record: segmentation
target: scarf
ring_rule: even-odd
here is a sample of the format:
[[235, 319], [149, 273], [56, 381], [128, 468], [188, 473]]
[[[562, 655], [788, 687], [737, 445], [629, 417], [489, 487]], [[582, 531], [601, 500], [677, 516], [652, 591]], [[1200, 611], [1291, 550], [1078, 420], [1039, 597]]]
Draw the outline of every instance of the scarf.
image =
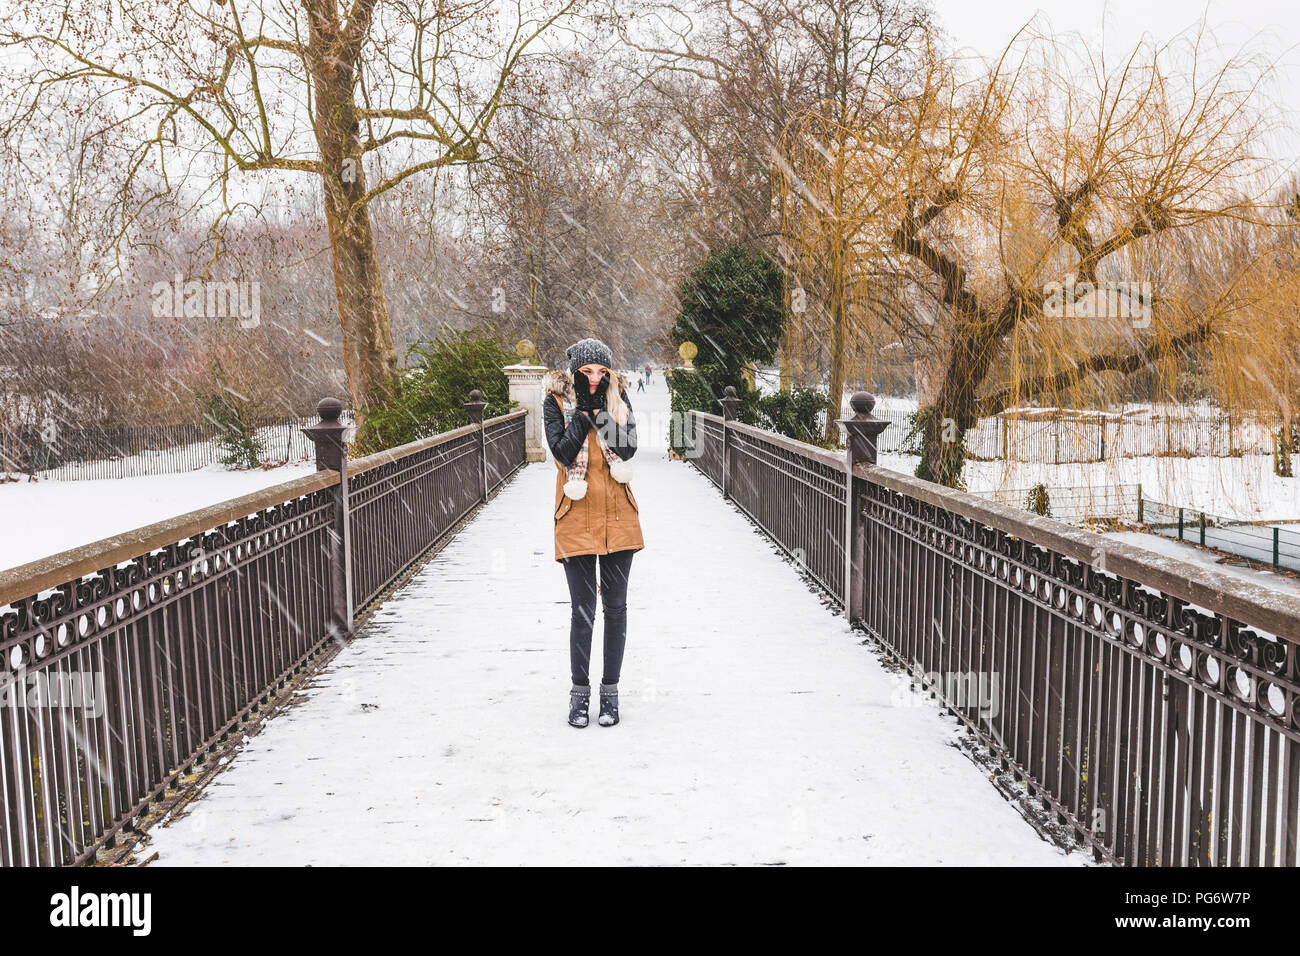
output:
[[[566, 468], [566, 482], [564, 486], [565, 495], [575, 501], [580, 500], [585, 496], [587, 489], [586, 477], [589, 465], [589, 444], [585, 441], [571, 465]], [[612, 477], [621, 484], [630, 481], [630, 466], [609, 448], [600, 432], [593, 423], [590, 430], [596, 435], [597, 444], [604, 457]]]

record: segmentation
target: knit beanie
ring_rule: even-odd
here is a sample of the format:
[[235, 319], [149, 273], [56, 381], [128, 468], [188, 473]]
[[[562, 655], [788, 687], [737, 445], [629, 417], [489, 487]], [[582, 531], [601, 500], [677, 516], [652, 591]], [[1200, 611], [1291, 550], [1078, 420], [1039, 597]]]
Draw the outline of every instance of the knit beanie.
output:
[[578, 369], [587, 364], [598, 364], [611, 368], [613, 364], [612, 352], [606, 344], [594, 338], [585, 338], [566, 348], [566, 355], [569, 360], [569, 368], [571, 373], [576, 373]]

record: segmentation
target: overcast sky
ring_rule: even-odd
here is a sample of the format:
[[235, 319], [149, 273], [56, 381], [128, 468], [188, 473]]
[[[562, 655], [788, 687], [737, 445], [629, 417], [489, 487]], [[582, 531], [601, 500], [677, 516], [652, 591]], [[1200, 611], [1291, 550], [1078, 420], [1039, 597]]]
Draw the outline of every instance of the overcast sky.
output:
[[1277, 63], [1278, 76], [1267, 92], [1282, 110], [1276, 118], [1283, 120], [1293, 131], [1273, 146], [1291, 163], [1300, 152], [1300, 135], [1295, 133], [1300, 115], [1300, 0], [1143, 0], [1107, 3], [1102, 0], [932, 0], [945, 29], [958, 47], [985, 56], [997, 56], [1018, 29], [1038, 13], [1042, 15], [1055, 33], [1078, 32], [1096, 44], [1104, 38], [1107, 51], [1131, 49], [1145, 35], [1162, 42], [1186, 30], [1193, 30], [1203, 17], [1220, 46], [1233, 54], [1245, 46]]

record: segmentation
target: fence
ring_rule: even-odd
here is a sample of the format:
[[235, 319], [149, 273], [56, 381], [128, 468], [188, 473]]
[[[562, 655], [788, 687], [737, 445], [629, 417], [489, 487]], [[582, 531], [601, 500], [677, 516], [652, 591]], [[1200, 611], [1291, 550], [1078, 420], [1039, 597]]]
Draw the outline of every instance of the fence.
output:
[[[96, 424], [79, 427], [61, 424], [43, 435], [40, 429], [0, 427], [0, 471], [60, 480], [111, 479], [189, 471], [219, 463], [226, 453], [217, 442], [221, 429], [209, 422], [194, 424], [150, 425]], [[315, 452], [301, 430], [312, 422], [307, 417], [257, 423], [255, 433], [263, 445], [267, 461], [301, 462], [310, 460]], [[344, 412], [347, 421], [352, 413]]]
[[1278, 523], [1256, 523], [1207, 514], [1202, 511], [1171, 505], [1141, 497], [1138, 520], [1156, 533], [1183, 541], [1188, 541], [1274, 567], [1300, 571], [1300, 528], [1283, 526]]
[[[1111, 520], [1132, 523], [1140, 523], [1141, 484], [1054, 487], [1048, 488], [1048, 517], [1074, 524]], [[1033, 489], [1021, 488], [1017, 489], [998, 489], [974, 493], [980, 497], [1007, 506], [1028, 510]]]
[[302, 478], [0, 574], [0, 866], [73, 864], [92, 858], [96, 845], [123, 828], [321, 650], [351, 631], [354, 609], [376, 600], [391, 581], [454, 530], [458, 522], [524, 464], [524, 409], [483, 422], [482, 403], [472, 396], [470, 426], [347, 463], [339, 403], [321, 402], [322, 422], [310, 430], [321, 470]]
[[[1140, 483], [1093, 487], [1083, 486], [1050, 489], [1050, 517], [1072, 523], [1085, 523], [1110, 520], [1144, 526], [1152, 532], [1178, 540], [1197, 544], [1260, 564], [1300, 572], [1300, 524], [1286, 522], [1250, 521], [1209, 514], [1201, 510], [1169, 504], [1145, 497]], [[999, 490], [976, 493], [981, 497], [1014, 507], [1027, 508], [1030, 489]]]
[[1067, 525], [874, 466], [877, 438], [888, 423], [871, 415], [869, 396], [854, 396], [847, 461], [810, 446], [765, 435], [727, 419], [692, 411], [688, 445], [722, 489], [789, 553], [813, 555], [819, 542], [828, 548], [807, 568], [860, 626], [937, 696], [1057, 820], [1101, 860], [1136, 865], [1296, 865], [1300, 779], [1300, 599], [1143, 551]]
[[[1274, 436], [1258, 421], [1199, 415], [1178, 416], [1153, 414], [1143, 417], [1091, 417], [1085, 420], [1044, 416], [1028, 417], [1013, 414], [982, 419], [964, 435], [967, 458], [978, 460], [1006, 460], [1056, 464], [1097, 462], [1130, 457], [1227, 457], [1245, 454], [1272, 454]], [[911, 453], [905, 440], [911, 425], [911, 412], [891, 408], [875, 415], [893, 426], [881, 436], [880, 453]]]

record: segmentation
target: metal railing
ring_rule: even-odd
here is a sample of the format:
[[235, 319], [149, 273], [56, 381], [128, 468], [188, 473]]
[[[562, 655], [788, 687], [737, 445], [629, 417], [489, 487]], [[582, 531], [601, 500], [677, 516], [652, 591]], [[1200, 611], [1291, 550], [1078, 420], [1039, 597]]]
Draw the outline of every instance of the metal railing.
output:
[[1279, 522], [1240, 520], [1207, 513], [1201, 510], [1172, 505], [1143, 497], [1139, 493], [1138, 520], [1152, 531], [1163, 536], [1194, 543], [1261, 564], [1300, 572], [1300, 524]]
[[349, 466], [349, 505], [353, 600], [356, 606], [363, 606], [483, 499], [480, 477], [481, 461], [480, 428], [471, 425], [394, 450], [376, 455]]
[[760, 526], [828, 591], [839, 596], [844, 588], [844, 522], [845, 504], [843, 456], [735, 421], [725, 421], [720, 417], [694, 411], [696, 443], [692, 445], [695, 463], [717, 486]]
[[87, 861], [103, 841], [131, 822], [314, 656], [352, 630], [354, 608], [374, 601], [399, 574], [447, 537], [461, 520], [524, 464], [524, 409], [483, 423], [481, 402], [469, 403], [473, 425], [351, 462], [343, 460], [341, 404], [322, 402], [322, 422], [311, 430], [319, 466], [335, 453], [334, 466], [268, 489], [0, 573], [0, 865], [60, 865]]
[[[854, 418], [841, 421], [849, 435], [849, 454], [840, 460], [819, 448], [767, 435], [781, 453], [749, 454], [755, 429], [695, 412], [689, 434], [695, 462], [721, 459], [722, 487], [787, 551], [798, 556], [811, 540], [844, 541], [842, 578], [807, 568], [851, 618], [955, 714], [1049, 812], [1101, 860], [1136, 865], [1297, 865], [1300, 777], [1300, 599], [1190, 564], [1162, 558], [1083, 530], [875, 466], [876, 440], [888, 422], [872, 417], [870, 396], [857, 395]], [[825, 469], [827, 498], [839, 483], [843, 503], [796, 517], [821, 492], [799, 484]]]

